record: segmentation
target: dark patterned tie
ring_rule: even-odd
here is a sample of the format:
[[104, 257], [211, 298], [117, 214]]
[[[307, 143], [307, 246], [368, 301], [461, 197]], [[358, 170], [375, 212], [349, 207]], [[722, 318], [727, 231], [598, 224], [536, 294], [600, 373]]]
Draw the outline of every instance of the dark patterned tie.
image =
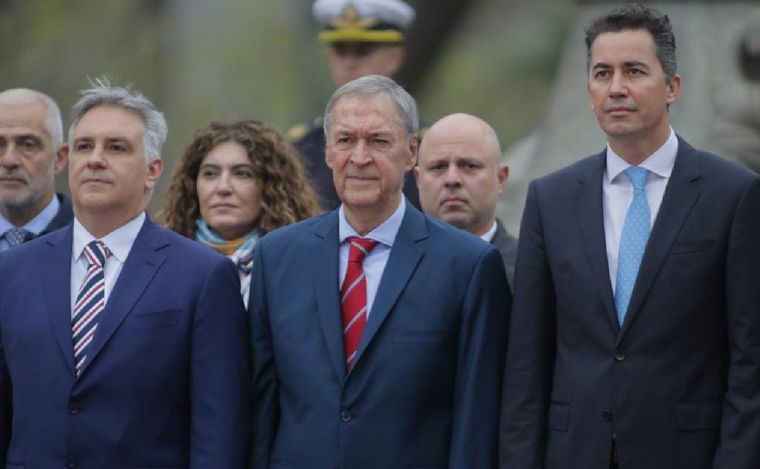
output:
[[359, 344], [366, 322], [367, 305], [366, 282], [362, 263], [367, 254], [376, 246], [377, 242], [371, 239], [356, 237], [349, 237], [349, 258], [345, 277], [340, 291], [341, 299], [341, 312], [343, 328], [345, 357], [346, 361], [346, 371], [350, 370], [354, 363]]
[[14, 227], [5, 232], [4, 236], [10, 247], [12, 247], [21, 244], [33, 238], [33, 234], [29, 231], [22, 228]]
[[75, 366], [78, 376], [86, 360], [88, 347], [92, 341], [98, 322], [98, 317], [104, 308], [105, 303], [104, 292], [105, 283], [103, 266], [106, 260], [111, 254], [107, 247], [100, 241], [94, 240], [85, 247], [84, 254], [88, 263], [87, 271], [83, 282], [79, 290], [72, 314], [72, 331]]

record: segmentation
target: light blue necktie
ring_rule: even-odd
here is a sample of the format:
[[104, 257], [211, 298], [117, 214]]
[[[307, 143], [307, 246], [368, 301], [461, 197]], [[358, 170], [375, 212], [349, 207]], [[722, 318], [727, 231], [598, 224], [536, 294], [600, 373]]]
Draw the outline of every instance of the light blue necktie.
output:
[[615, 295], [615, 303], [619, 324], [623, 323], [629, 304], [650, 231], [650, 211], [646, 196], [645, 187], [648, 170], [640, 167], [630, 167], [623, 171], [633, 185], [634, 193], [632, 201], [627, 212], [622, 231], [619, 248]]

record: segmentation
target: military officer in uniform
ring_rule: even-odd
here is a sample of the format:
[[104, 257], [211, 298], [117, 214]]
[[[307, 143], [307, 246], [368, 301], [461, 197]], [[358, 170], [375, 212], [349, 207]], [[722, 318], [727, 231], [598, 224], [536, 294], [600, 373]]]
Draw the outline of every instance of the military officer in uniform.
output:
[[[415, 13], [412, 7], [400, 0], [317, 0], [313, 5], [314, 18], [323, 26], [318, 38], [327, 45], [326, 58], [336, 87], [363, 76], [375, 74], [393, 77], [402, 66], [405, 55], [404, 43], [405, 33], [413, 21]], [[332, 179], [332, 173], [325, 163], [325, 139], [321, 115], [308, 124], [296, 125], [287, 134], [304, 158], [310, 179], [316, 190], [323, 210], [336, 209], [340, 203]], [[411, 171], [405, 175], [404, 194], [413, 205], [419, 208], [419, 197], [415, 180]]]

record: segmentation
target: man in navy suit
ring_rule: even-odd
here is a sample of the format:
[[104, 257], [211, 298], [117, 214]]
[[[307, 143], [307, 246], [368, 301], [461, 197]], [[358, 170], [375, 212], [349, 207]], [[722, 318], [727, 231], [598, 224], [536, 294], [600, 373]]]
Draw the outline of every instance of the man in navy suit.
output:
[[682, 78], [676, 73], [675, 42], [668, 16], [633, 3], [594, 20], [585, 33], [588, 52], [588, 91], [593, 112], [607, 137], [606, 150], [531, 183], [522, 222], [516, 270], [514, 308], [506, 370], [500, 447], [502, 469], [556, 468], [749, 469], [760, 466], [760, 177], [744, 168], [689, 146], [669, 125], [668, 108], [679, 96]]
[[140, 93], [99, 80], [93, 88], [84, 91], [73, 109], [68, 141], [69, 177], [75, 220], [66, 228], [21, 245], [0, 255], [0, 464], [10, 468], [88, 467], [93, 468], [244, 468], [249, 440], [249, 365], [245, 315], [234, 267], [228, 260], [206, 248], [151, 223], [144, 211], [163, 168], [160, 152], [168, 131], [163, 115]]
[[55, 194], [55, 177], [66, 165], [66, 154], [62, 147], [63, 141], [63, 128], [59, 107], [48, 95], [30, 89], [16, 88], [0, 92], [0, 252], [4, 250], [67, 225], [73, 218], [71, 203], [65, 194]]
[[337, 90], [326, 106], [326, 160], [342, 203], [337, 210], [276, 231], [263, 238], [255, 250], [251, 301], [255, 406], [253, 468], [320, 468], [364, 469], [383, 468], [488, 468], [496, 466], [499, 401], [511, 295], [498, 251], [480, 239], [422, 214], [402, 197], [403, 174], [414, 166], [417, 152], [417, 115], [415, 101], [390, 78], [373, 75], [351, 81]]

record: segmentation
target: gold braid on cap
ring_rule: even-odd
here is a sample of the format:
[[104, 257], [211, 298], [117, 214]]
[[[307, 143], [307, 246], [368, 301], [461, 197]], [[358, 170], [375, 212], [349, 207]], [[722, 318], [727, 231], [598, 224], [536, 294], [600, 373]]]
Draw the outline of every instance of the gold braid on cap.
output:
[[403, 42], [404, 36], [402, 32], [395, 29], [370, 29], [374, 26], [378, 24], [378, 19], [371, 17], [362, 18], [356, 9], [353, 5], [347, 5], [343, 10], [341, 15], [329, 22], [330, 29], [322, 31], [319, 35], [320, 40], [327, 43], [340, 42]]

